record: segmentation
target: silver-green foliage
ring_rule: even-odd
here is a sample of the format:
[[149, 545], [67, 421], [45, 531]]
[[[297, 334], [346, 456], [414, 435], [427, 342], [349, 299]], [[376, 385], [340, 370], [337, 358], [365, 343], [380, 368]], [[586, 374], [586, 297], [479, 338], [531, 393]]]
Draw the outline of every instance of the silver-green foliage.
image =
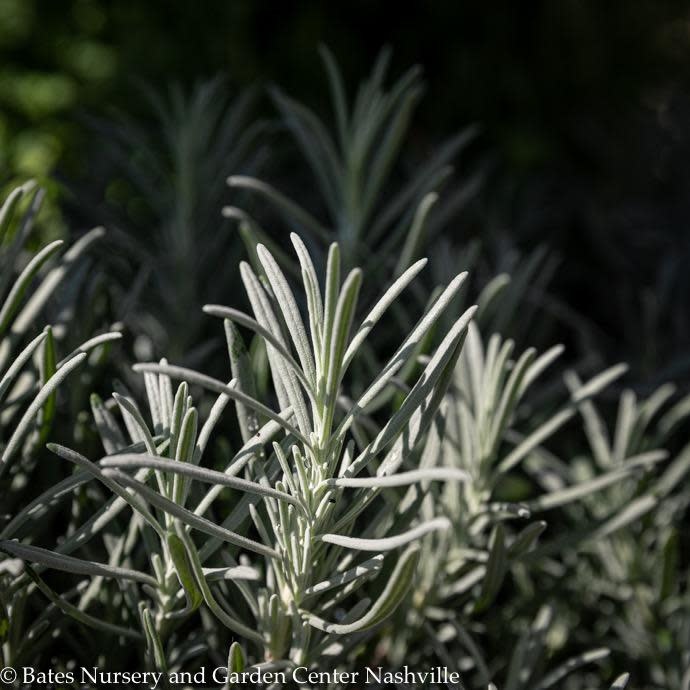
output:
[[[0, 479], [8, 472], [13, 461], [21, 454], [30, 455], [32, 449], [44, 443], [50, 431], [56, 409], [57, 387], [89, 357], [88, 353], [102, 345], [120, 337], [119, 333], [107, 333], [88, 340], [75, 348], [63, 359], [58, 356], [59, 343], [51, 326], [38, 327], [45, 306], [68, 276], [86, 250], [104, 234], [99, 227], [83, 237], [60, 257], [63, 241], [55, 240], [28, 258], [24, 247], [30, 234], [43, 197], [43, 192], [30, 182], [12, 191], [0, 211], [0, 356]], [[18, 207], [28, 205], [20, 219], [16, 219]]]
[[[136, 366], [143, 374], [147, 407], [120, 386], [108, 401], [92, 397], [92, 415], [106, 455], [96, 460], [58, 444], [48, 446], [73, 472], [16, 511], [0, 530], [2, 597], [0, 632], [5, 664], [37, 661], [54, 634], [69, 643], [68, 620], [122, 642], [134, 639], [154, 669], [177, 670], [196, 657], [213, 658], [232, 638], [227, 667], [239, 670], [257, 662], [276, 669], [298, 664], [351, 665], [364, 645], [376, 646], [391, 664], [443, 662], [485, 687], [493, 682], [509, 690], [591, 686], [593, 675], [583, 670], [583, 682], [570, 673], [620, 650], [645, 658], [659, 687], [688, 683], [688, 600], [680, 579], [678, 531], [668, 527], [687, 511], [688, 492], [679, 488], [690, 463], [687, 449], [657, 475], [670, 435], [680, 427], [690, 407], [684, 400], [659, 415], [673, 391], [665, 386], [643, 402], [627, 391], [621, 397], [616, 426], [610, 435], [593, 399], [625, 371], [615, 366], [585, 383], [568, 373], [566, 400], [533, 395], [562, 348], [516, 353], [515, 343], [494, 333], [530, 332], [523, 304], [543, 271], [538, 251], [512, 277], [501, 275], [488, 282], [475, 308], [462, 313], [464, 273], [428, 297], [415, 281], [426, 262], [417, 258], [425, 240], [474, 189], [476, 179], [432, 213], [452, 160], [472, 136], [468, 131], [452, 139], [408, 182], [396, 190], [392, 173], [422, 86], [415, 70], [385, 89], [385, 53], [349, 108], [339, 72], [325, 51], [336, 121], [334, 134], [307, 108], [276, 90], [274, 99], [310, 167], [328, 215], [323, 222], [263, 181], [235, 174], [229, 184], [267, 201], [328, 256], [323, 286], [304, 242], [293, 234], [294, 256], [282, 252], [247, 214], [229, 206], [224, 214], [238, 219], [250, 260], [239, 269], [253, 313], [211, 304], [205, 312], [223, 319], [231, 370], [229, 383], [163, 361]], [[200, 89], [189, 102], [173, 94], [170, 111], [158, 103], [166, 154], [141, 146], [142, 132], [117, 130], [115, 152], [160, 223], [154, 247], [137, 247], [155, 277], [149, 303], [132, 322], [152, 336], [167, 331], [180, 337], [172, 352], [187, 357], [200, 329], [188, 289], [228, 245], [214, 226], [226, 167], [241, 167], [259, 129], [244, 127], [247, 101], [241, 100], [227, 121], [213, 86]], [[26, 260], [22, 252], [39, 196], [0, 257], [0, 412], [7, 437], [0, 475], [27, 463], [49, 435], [57, 386], [84, 362], [87, 351], [117, 335], [92, 339], [58, 362], [54, 330], [34, 331], [42, 307], [99, 230], [83, 238], [52, 271], [46, 269], [61, 247], [55, 242]], [[624, 614], [599, 628], [602, 646], [552, 664], [566, 629], [583, 649], [568, 598], [580, 607], [609, 598]], [[405, 336], [390, 358], [371, 344], [370, 332], [385, 314]], [[232, 401], [242, 445], [231, 453], [224, 427], [216, 454], [208, 443]], [[71, 514], [62, 536], [50, 549], [38, 546], [41, 527], [60, 506]], [[560, 601], [542, 607], [537, 592], [544, 579], [564, 573], [564, 560], [572, 571]], [[512, 650], [491, 659], [482, 647], [489, 625], [518, 638]], [[523, 502], [506, 502], [501, 495], [516, 473], [528, 480], [531, 492]], [[46, 610], [25, 625], [21, 613], [29, 595], [47, 598]], [[566, 425], [574, 425], [580, 415], [586, 448], [560, 443]], [[18, 201], [31, 192], [26, 186], [13, 194], [0, 212], [1, 239]], [[56, 593], [47, 568], [75, 575], [74, 588]], [[384, 275], [396, 278], [378, 301], [361, 287], [363, 275], [378, 289]], [[190, 397], [190, 385], [216, 394], [212, 407]], [[510, 575], [518, 591], [512, 602], [497, 601]], [[553, 516], [573, 528], [555, 535], [544, 519]], [[212, 242], [197, 242], [195, 218], [209, 231]], [[640, 551], [640, 543], [658, 556], [662, 573]], [[303, 282], [295, 294], [282, 271]], [[375, 305], [358, 321], [358, 302]], [[660, 618], [674, 642], [656, 634]], [[171, 180], [162, 194], [150, 181]], [[620, 676], [611, 689], [625, 688], [628, 677]], [[418, 322], [414, 305], [427, 304]], [[241, 335], [253, 333], [249, 352]]]
[[[460, 274], [428, 309], [363, 393], [352, 401], [343, 391], [347, 369], [372, 328], [425, 264], [421, 260], [396, 280], [360, 323], [355, 318], [361, 271], [353, 270], [341, 282], [339, 246], [331, 246], [323, 291], [301, 239], [292, 237], [301, 267], [308, 311], [308, 329], [291, 288], [271, 254], [261, 246], [257, 250], [265, 272], [262, 282], [246, 263], [240, 269], [254, 316], [230, 308], [210, 306], [205, 310], [224, 319], [234, 379], [227, 383], [168, 363], [136, 365], [144, 373], [152, 416], [150, 428], [131, 398], [117, 393], [115, 399], [130, 433], [127, 442], [105, 405], [94, 400], [94, 413], [108, 456], [95, 463], [66, 448], [52, 446], [61, 457], [78, 465], [81, 471], [28, 508], [3, 533], [2, 549], [18, 558], [85, 576], [110, 577], [141, 588], [140, 615], [149, 655], [159, 667], [171, 656], [165, 646], [175, 622], [192, 614], [203, 602], [221, 624], [250, 644], [250, 658], [288, 664], [338, 659], [394, 611], [410, 587], [418, 559], [420, 537], [451, 528], [447, 518], [430, 515], [422, 520], [415, 504], [405, 511], [392, 511], [389, 501], [399, 487], [467, 479], [463, 471], [452, 469], [400, 470], [424, 436], [447, 389], [474, 309], [467, 310], [446, 334], [406, 396], [382, 426], [369, 417], [368, 408], [395, 380], [396, 373], [416, 356], [418, 344], [460, 288], [465, 276]], [[9, 540], [24, 523], [76, 483], [96, 479], [115, 494], [88, 522], [74, 530], [55, 553]], [[219, 472], [200, 466], [210, 432], [230, 399], [235, 403], [244, 445]], [[253, 397], [252, 373], [237, 325], [250, 329], [265, 342], [278, 411]], [[128, 531], [108, 547], [109, 563], [97, 563], [70, 555], [85, 540], [91, 540], [127, 505], [136, 513]], [[213, 391], [219, 396], [201, 430], [184, 382], [173, 396], [170, 376]], [[145, 570], [126, 567], [133, 540], [140, 531], [150, 558]], [[232, 510], [220, 522], [210, 518], [224, 489], [240, 492]], [[368, 580], [386, 578], [373, 602], [365, 594]], [[199, 495], [196, 485], [212, 484]], [[249, 520], [256, 538], [246, 535]], [[86, 615], [83, 596], [77, 611]], [[385, 554], [401, 549], [397, 558]], [[12, 586], [20, 587], [25, 575]]]
[[[424, 646], [413, 642], [419, 625], [432, 655], [445, 661], [462, 656], [480, 683], [495, 678], [491, 663], [483, 657], [481, 638], [471, 631], [479, 628], [472, 621], [489, 609], [509, 571], [514, 571], [518, 587], [534, 598], [540, 569], [549, 571], [575, 549], [592, 555], [574, 560], [580, 575], [564, 583], [578, 583], [573, 591], [561, 593], [555, 608], [562, 618], [557, 639], [582, 612], [564, 613], [572, 596], [581, 608], [583, 601], [613, 597], [625, 603], [626, 628], [616, 625], [617, 616], [609, 616], [615, 630], [599, 639], [613, 649], [620, 649], [620, 639], [639, 654], [642, 640], [655, 647], [642, 631], [652, 612], [667, 607], [678, 615], [667, 619], [676, 639], [685, 640], [686, 630], [678, 624], [688, 609], [675, 575], [677, 541], [669, 529], [688, 506], [688, 493], [677, 490], [690, 465], [688, 449], [682, 452], [659, 475], [654, 468], [669, 457], [664, 448], [689, 411], [686, 398], [659, 414], [675, 390], [666, 385], [642, 402], [629, 390], [621, 395], [615, 430], [610, 437], [595, 401], [596, 396], [625, 372], [625, 366], [615, 366], [584, 383], [572, 372], [565, 375], [570, 399], [558, 409], [547, 397], [545, 405], [530, 401], [528, 393], [563, 348], [555, 347], [538, 357], [532, 349], [513, 359], [513, 343], [493, 334], [484, 348], [478, 329], [472, 324], [452, 382], [431, 434], [436, 436], [435, 449], [425, 460], [431, 465], [439, 457], [442, 465], [467, 471], [467, 482], [441, 486], [439, 503], [456, 528], [451, 533], [425, 538], [420, 572], [407, 622], [391, 652], [396, 657]], [[554, 650], [522, 639], [517, 646], [505, 675], [508, 688], [550, 687], [584, 662], [606, 657], [608, 648], [586, 652], [545, 676], [543, 660]], [[590, 453], [567, 462], [545, 448], [546, 443], [579, 414], [582, 418], [583, 439]], [[504, 479], [521, 466], [540, 494], [520, 505], [496, 501], [494, 495]], [[664, 552], [664, 576], [650, 578], [651, 590], [641, 587], [634, 596], [629, 584], [643, 568], [635, 538]], [[512, 520], [533, 517], [550, 519], [555, 511], [572, 516], [572, 529], [555, 534], [541, 518], [519, 530], [509, 530]], [[678, 683], [686, 663], [678, 653], [674, 672], [667, 667], [665, 680]], [[651, 514], [655, 528], [646, 530], [643, 521]]]
[[[448, 664], [460, 654], [468, 667], [484, 685], [495, 676], [482, 656], [481, 642], [474, 639], [473, 622], [490, 612], [507, 574], [515, 568], [521, 568], [548, 525], [541, 519], [511, 528], [513, 522], [529, 520], [546, 499], [556, 506], [577, 500], [619, 480], [625, 473], [605, 475], [601, 485], [583, 482], [563, 492], [553, 491], [527, 503], [510, 503], [495, 497], [503, 479], [577, 414], [577, 406], [595, 395], [625, 370], [616, 366], [574, 390], [568, 403], [554, 411], [549, 401], [545, 412], [528, 402], [530, 391], [563, 351], [559, 345], [538, 356], [532, 348], [515, 357], [513, 342], [493, 334], [485, 347], [477, 327], [472, 322], [450, 386], [429, 435], [419, 462], [421, 467], [462, 471], [466, 481], [439, 485], [435, 492], [434, 511], [441, 509], [453, 525], [453, 530], [423, 539], [421, 565], [415, 584], [411, 607], [404, 614], [406, 620], [391, 637], [388, 655], [399, 663], [405, 659], [434, 657]], [[511, 672], [510, 687], [533, 687], [537, 679], [524, 663], [537, 664], [536, 656], [530, 655]], [[402, 503], [412, 503], [417, 498], [412, 488]], [[431, 500], [422, 502], [422, 515], [431, 508]], [[522, 677], [526, 684], [513, 685]]]
[[[602, 489], [595, 495], [580, 495], [577, 502], [564, 504], [560, 516], [570, 526], [566, 533], [543, 547], [547, 556], [577, 545], [580, 556], [563, 580], [561, 607], [576, 591], [580, 613], [592, 607], [601, 612], [600, 635], [610, 647], [624, 653], [645, 668], [654, 688], [681, 687], [690, 681], [690, 658], [687, 653], [690, 636], [690, 604], [686, 586], [687, 574], [682, 565], [679, 527], [690, 505], [687, 477], [690, 470], [690, 446], [686, 445], [657, 472], [649, 471], [668, 456], [665, 449], [674, 447], [687, 421], [690, 405], [688, 396], [674, 401], [675, 386], [666, 383], [644, 398], [627, 389], [620, 394], [614, 425], [610, 425], [601, 409], [592, 401], [582, 401], [578, 407], [587, 441], [586, 449], [568, 464], [551, 455], [532, 458], [536, 477], [555, 488], [577, 482], [587, 484], [600, 483]], [[619, 481], [602, 483], [602, 477], [619, 474]], [[580, 383], [572, 373], [567, 379], [571, 389]]]
[[[110, 332], [91, 338], [80, 344], [67, 335], [65, 326], [73, 312], [73, 304], [68, 301], [69, 309], [58, 314], [59, 321], [46, 325], [43, 319], [56, 293], [73, 291], [74, 275], [79, 275], [79, 264], [86, 250], [104, 234], [102, 229], [93, 229], [62, 254], [63, 241], [57, 240], [33, 253], [26, 249], [44, 194], [32, 181], [15, 189], [4, 202], [0, 211], [0, 495], [2, 499], [2, 524], [15, 516], [39, 473], [37, 454], [54, 429], [58, 405], [57, 396], [66, 379], [74, 379], [89, 361], [93, 364], [101, 358], [109, 343], [120, 338], [120, 332]], [[6, 586], [18, 569], [15, 561], [6, 559], [0, 565], [0, 662], [11, 663], [17, 648], [40, 650], [51, 637], [47, 632], [55, 618], [55, 609], [45, 611], [45, 617], [34, 624], [32, 636], [24, 625], [24, 614], [27, 598], [27, 591], [9, 591]], [[66, 358], [59, 355], [60, 348], [69, 350]]]

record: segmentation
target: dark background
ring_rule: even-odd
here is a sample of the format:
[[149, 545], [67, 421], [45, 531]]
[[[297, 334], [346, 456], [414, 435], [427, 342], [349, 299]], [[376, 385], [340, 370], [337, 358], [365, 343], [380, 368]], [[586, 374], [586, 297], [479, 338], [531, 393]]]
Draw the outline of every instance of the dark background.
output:
[[[690, 245], [690, 106], [690, 8], [687, 3], [644, 0], [609, 2], [567, 0], [515, 3], [426, 2], [405, 5], [380, 2], [181, 2], [117, 0], [0, 0], [0, 163], [5, 183], [35, 175], [50, 187], [53, 206], [44, 221], [46, 234], [62, 233], [85, 222], [78, 212], [80, 187], [100, 149], [99, 137], [86, 124], [86, 115], [106, 115], [117, 108], [135, 119], [148, 117], [136, 81], [155, 91], [176, 80], [189, 87], [200, 79], [222, 74], [231, 87], [275, 83], [326, 117], [330, 117], [327, 85], [316, 46], [326, 42], [339, 60], [351, 95], [385, 44], [393, 47], [392, 76], [397, 76], [414, 63], [422, 64], [427, 85], [406, 151], [412, 160], [469, 123], [479, 123], [483, 131], [464, 163], [469, 167], [488, 162], [490, 172], [472, 209], [445, 230], [449, 239], [462, 241], [491, 232], [524, 252], [544, 244], [561, 260], [550, 290], [583, 317], [583, 327], [591, 329], [605, 363], [624, 358], [632, 362], [635, 381], [644, 388], [670, 377], [687, 383], [690, 361], [688, 313]], [[257, 111], [272, 118], [276, 114], [268, 98], [261, 99]]]

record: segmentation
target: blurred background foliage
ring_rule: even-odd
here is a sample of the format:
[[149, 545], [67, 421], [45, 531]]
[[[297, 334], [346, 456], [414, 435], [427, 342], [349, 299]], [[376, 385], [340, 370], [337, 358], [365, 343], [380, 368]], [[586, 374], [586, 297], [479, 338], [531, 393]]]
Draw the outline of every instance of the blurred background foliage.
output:
[[[99, 162], [110, 142], [107, 129], [92, 126], [89, 118], [118, 115], [156, 128], [145, 92], [162, 94], [174, 82], [189, 94], [201, 80], [221, 75], [230, 94], [250, 85], [274, 83], [324, 117], [330, 117], [329, 96], [316, 46], [327, 43], [340, 63], [346, 84], [352, 88], [369, 70], [383, 44], [393, 47], [392, 76], [419, 62], [423, 67], [426, 87], [403, 154], [410, 168], [445, 137], [474, 122], [482, 128], [458, 173], [468, 175], [480, 166], [488, 172], [474, 204], [446, 226], [444, 240], [451, 244], [489, 238], [495, 254], [525, 253], [544, 245], [559, 263], [551, 280], [549, 293], [567, 304], [592, 333], [602, 360], [629, 359], [638, 384], [648, 390], [669, 377], [688, 383], [690, 330], [686, 312], [690, 281], [683, 267], [690, 258], [690, 177], [687, 170], [690, 75], [690, 10], [685, 2], [643, 0], [627, 3], [569, 0], [516, 3], [498, 0], [487, 5], [451, 2], [421, 3], [404, 8], [385, 2], [193, 2], [77, 0], [0, 0], [0, 167], [4, 186], [34, 176], [49, 190], [39, 226], [45, 238], [66, 234], [66, 228], [107, 220], [86, 212], [82, 190], [88, 190], [91, 210], [114, 205], [131, 220], [132, 232], [145, 233], [146, 215], [136, 197]], [[284, 169], [270, 170], [269, 179], [303, 180], [293, 173], [287, 138], [276, 137], [272, 145], [272, 161], [284, 153]], [[261, 94], [255, 106], [255, 116], [277, 117], [270, 99]], [[562, 332], [567, 345], [574, 337]]]

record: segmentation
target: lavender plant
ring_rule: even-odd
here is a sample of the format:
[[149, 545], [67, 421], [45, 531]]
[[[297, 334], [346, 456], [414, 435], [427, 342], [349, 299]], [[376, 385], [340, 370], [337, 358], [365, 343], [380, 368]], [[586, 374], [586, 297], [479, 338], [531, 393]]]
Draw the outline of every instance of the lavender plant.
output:
[[[559, 549], [578, 548], [579, 558], [571, 564], [573, 569], [562, 581], [561, 602], [567, 601], [570, 593], [588, 583], [578, 601], [579, 613], [561, 607], [562, 615], [571, 618], [592, 607], [606, 615], [599, 618], [597, 633], [615, 651], [636, 660], [655, 688], [682, 686], [690, 677], [686, 653], [688, 601], [684, 589], [677, 528], [687, 510], [689, 496], [684, 482], [690, 469], [690, 449], [687, 445], [671, 456], [668, 450], [678, 446], [678, 433], [684, 428], [690, 408], [687, 397], [672, 402], [676, 387], [666, 383], [641, 400], [632, 390], [624, 390], [619, 399], [615, 423], [611, 430], [595, 401], [582, 401], [578, 406], [588, 446], [567, 465], [552, 455], [535, 456], [532, 461], [536, 479], [569, 494], [568, 486], [578, 481], [601, 486], [597, 496], [583, 495], [577, 503], [563, 505], [561, 517], [568, 528], [567, 533], [543, 546], [545, 556], [550, 557]], [[641, 461], [651, 460], [655, 466], [670, 456], [662, 471], [639, 472]], [[578, 378], [572, 373], [567, 381], [571, 388], [579, 384]], [[606, 483], [605, 476], [621, 474], [619, 481]], [[551, 506], [545, 498], [544, 507], [551, 510]], [[637, 465], [638, 471], [624, 474]]]
[[[564, 348], [557, 346], [539, 356], [531, 349], [512, 360], [514, 343], [493, 334], [485, 348], [475, 323], [469, 326], [468, 339], [455, 370], [453, 380], [429, 437], [420, 465], [424, 467], [453, 467], [468, 474], [463, 484], [444, 484], [437, 489], [434, 502], [453, 523], [453, 531], [424, 538], [421, 563], [410, 605], [403, 614], [404, 621], [389, 635], [387, 655], [399, 664], [411, 654], [420, 661], [431, 656], [458, 669], [461, 664], [466, 676], [475, 677], [484, 686], [496, 675], [482, 657], [481, 644], [473, 632], [499, 596], [503, 581], [512, 570], [520, 574], [528, 565], [531, 550], [548, 526], [542, 519], [511, 530], [511, 523], [528, 520], [545, 504], [562, 505], [592, 494], [626, 475], [614, 472], [594, 482], [583, 481], [559, 492], [552, 487], [542, 497], [524, 504], [500, 500], [501, 480], [576, 414], [577, 406], [598, 393], [625, 370], [617, 366], [576, 387], [568, 404], [545, 416], [525, 404], [527, 394]], [[511, 664], [510, 687], [537, 687], [537, 657], [530, 655]], [[637, 458], [628, 469], [629, 473], [658, 457]], [[540, 422], [526, 434], [520, 430], [533, 417]], [[402, 504], [416, 499], [412, 488]], [[592, 657], [591, 661], [609, 653], [606, 649]], [[567, 667], [575, 670], [579, 664], [569, 661]], [[429, 510], [431, 502], [422, 503], [423, 510]], [[540, 660], [539, 673], [545, 672]], [[588, 652], [581, 658], [591, 659]]]
[[[210, 303], [204, 311], [223, 320], [230, 370], [223, 380], [163, 360], [135, 365], [141, 387], [116, 384], [111, 398], [91, 397], [91, 422], [103, 452], [55, 441], [56, 390], [76, 381], [82, 364], [119, 334], [105, 334], [72, 349], [61, 336], [74, 330], [59, 322], [38, 333], [39, 314], [100, 230], [85, 236], [50, 270], [60, 246], [53, 243], [32, 257], [23, 250], [40, 194], [18, 226], [7, 225], [30, 186], [16, 191], [0, 212], [3, 272], [0, 276], [0, 483], [8, 513], [0, 527], [0, 637], [3, 664], [40, 664], [57, 644], [63, 667], [97, 659], [101, 667], [136, 662], [167, 673], [212, 663], [230, 670], [350, 669], [365, 664], [444, 666], [461, 671], [466, 686], [515, 690], [593, 688], [599, 676], [637, 657], [657, 688], [689, 685], [686, 572], [678, 526], [687, 514], [690, 454], [677, 443], [690, 407], [665, 386], [643, 401], [625, 391], [611, 432], [598, 399], [626, 370], [616, 365], [584, 382], [572, 372], [565, 375], [566, 394], [548, 377], [564, 348], [522, 349], [534, 337], [554, 263], [538, 250], [517, 264], [502, 254], [495, 263], [466, 246], [462, 260], [484, 269], [476, 308], [470, 306], [465, 274], [455, 275], [458, 254], [446, 245], [433, 246], [432, 280], [423, 281], [421, 251], [444, 221], [475, 192], [480, 175], [442, 201], [436, 195], [451, 178], [450, 164], [473, 136], [469, 130], [450, 140], [427, 165], [399, 186], [395, 168], [422, 85], [415, 70], [387, 89], [385, 53], [350, 107], [334, 59], [324, 51], [336, 121], [334, 134], [313, 112], [276, 90], [272, 96], [308, 164], [323, 202], [313, 214], [264, 181], [236, 174], [228, 182], [248, 199], [263, 201], [306, 238], [291, 234], [294, 255], [243, 210], [227, 206], [224, 216], [238, 219], [249, 258], [238, 271], [252, 312]], [[142, 131], [117, 129], [115, 154], [157, 220], [159, 251], [141, 247], [157, 289], [144, 294], [132, 324], [153, 339], [182, 365], [202, 358], [198, 334], [206, 329], [188, 291], [191, 274], [206, 280], [207, 267], [228, 259], [229, 238], [215, 232], [226, 166], [242, 173], [262, 125], [246, 127], [247, 100], [227, 110], [213, 86], [201, 88], [189, 102], [174, 94], [171, 113], [159, 103], [165, 153], [141, 145]], [[54, 486], [31, 484], [36, 458], [48, 440], [50, 468], [60, 474]], [[212, 241], [192, 241], [193, 218]], [[451, 278], [445, 288], [427, 289], [444, 274]], [[626, 674], [614, 679], [611, 690], [626, 688]], [[219, 296], [234, 282], [213, 283]], [[167, 180], [162, 196], [150, 181]], [[123, 237], [135, 230], [122, 220]], [[60, 346], [73, 353], [59, 361]]]
[[[600, 631], [623, 617], [612, 612], [597, 624], [598, 636], [610, 646], [585, 652], [547, 673], [545, 663], [549, 650], [544, 637], [557, 610], [561, 632], [549, 636], [559, 648], [569, 627], [583, 614], [580, 591], [585, 589], [600, 620], [602, 602], [609, 598], [627, 603], [627, 614], [640, 635], [640, 621], [649, 620], [651, 601], [640, 611], [640, 598], [624, 592], [637, 579], [630, 568], [640, 568], [634, 534], [655, 544], [667, 543], [665, 573], [657, 602], [674, 601], [680, 618], [685, 605], [673, 578], [673, 538], [664, 536], [687, 505], [687, 492], [676, 491], [689, 466], [686, 449], [650, 484], [656, 466], [668, 458], [669, 434], [681, 427], [689, 405], [683, 398], [660, 417], [656, 431], [649, 434], [648, 425], [673, 393], [672, 386], [665, 386], [639, 405], [631, 390], [622, 394], [613, 444], [610, 440], [593, 398], [626, 370], [619, 364], [583, 384], [572, 371], [566, 377], [571, 399], [562, 409], [545, 415], [531, 404], [521, 413], [521, 399], [562, 348], [554, 348], [538, 358], [530, 350], [511, 363], [512, 343], [494, 335], [484, 350], [478, 330], [472, 325], [456, 373], [456, 385], [449, 389], [447, 406], [441, 408], [436, 444], [441, 461], [467, 470], [471, 478], [458, 487], [446, 485], [441, 492], [445, 512], [460, 529], [439, 538], [426, 537], [424, 564], [446, 562], [442, 569], [422, 568], [416, 593], [393, 654], [404, 654], [427, 639], [428, 654], [463, 667], [483, 684], [496, 677], [500, 669], [483, 654], [481, 639], [490, 632], [480, 618], [499, 594], [501, 582], [511, 570], [524, 602], [539, 591], [559, 602], [536, 614], [542, 641], [537, 646], [523, 635], [505, 670], [507, 687], [582, 687], [582, 677], [564, 677], [586, 663], [607, 657], [614, 650], [633, 647], [634, 633], [618, 626], [604, 637]], [[584, 457], [565, 463], [542, 445], [579, 412], [583, 417], [585, 438], [599, 471], [585, 471]], [[504, 476], [522, 463], [543, 494], [522, 504], [490, 503]], [[537, 516], [551, 518], [557, 510], [573, 516], [572, 528], [550, 535], [546, 521], [534, 522], [510, 537], [508, 520]], [[574, 591], [548, 594], [539, 582], [541, 569], [576, 587]], [[562, 564], [575, 547], [581, 555], [573, 562], [588, 573], [563, 579]], [[680, 679], [684, 671], [681, 653], [678, 664], [655, 671], [661, 677]], [[659, 526], [648, 531], [641, 520], [659, 510]], [[541, 422], [526, 434], [520, 428], [530, 417]], [[577, 611], [568, 612], [567, 602], [577, 596]], [[585, 643], [592, 636], [575, 633], [570, 636]], [[595, 555], [594, 567], [588, 567], [588, 551]], [[544, 543], [534, 547], [539, 536], [546, 535]]]
[[[5, 552], [37, 564], [83, 575], [112, 578], [141, 585], [140, 614], [151, 657], [161, 666], [182, 653], [164, 652], [169, 623], [193, 614], [202, 602], [227, 629], [247, 642], [249, 660], [282, 665], [334, 663], [350, 654], [355, 643], [393, 612], [410, 587], [418, 558], [421, 536], [451, 527], [446, 517], [419, 518], [416, 510], [391, 511], [385, 496], [397, 487], [433, 481], [464, 481], [466, 474], [456, 469], [397, 470], [423, 437], [446, 390], [474, 309], [464, 312], [444, 338], [405, 399], [380, 428], [367, 416], [367, 406], [394, 381], [396, 373], [415, 353], [417, 343], [460, 288], [465, 276], [460, 274], [424, 314], [375, 379], [354, 402], [342, 392], [343, 379], [362, 342], [391, 304], [424, 266], [420, 260], [395, 281], [353, 331], [361, 272], [353, 270], [341, 284], [339, 247], [331, 246], [323, 293], [310, 258], [298, 236], [293, 236], [308, 299], [308, 332], [283, 272], [265, 247], [257, 249], [268, 278], [264, 286], [246, 263], [240, 269], [254, 312], [253, 317], [231, 308], [208, 306], [207, 312], [225, 318], [234, 377], [229, 384], [168, 363], [136, 365], [145, 374], [154, 426], [149, 429], [129, 397], [117, 395], [134, 446], [127, 448], [104, 406], [95, 400], [94, 408], [108, 456], [96, 463], [62, 447], [51, 446], [60, 456], [80, 466], [81, 482], [95, 477], [117, 495], [61, 544], [56, 553], [8, 539], [36, 510], [57, 497], [48, 492], [14, 520], [0, 545]], [[229, 399], [235, 402], [245, 444], [221, 472], [199, 467], [210, 432]], [[265, 341], [279, 410], [275, 411], [246, 392], [252, 381], [235, 324], [251, 329]], [[128, 530], [109, 551], [109, 563], [97, 563], [67, 554], [92, 538], [126, 505], [137, 513]], [[173, 397], [169, 376], [215, 391], [219, 397], [197, 438], [197, 413], [183, 383]], [[124, 567], [125, 546], [139, 530], [148, 535], [149, 572]], [[206, 517], [225, 486], [242, 492], [232, 511], [219, 523]], [[375, 602], [362, 596], [362, 585], [385, 569], [387, 580]], [[193, 481], [214, 485], [191, 505]], [[258, 540], [234, 531], [250, 519]], [[223, 544], [222, 564], [204, 568]], [[63, 601], [63, 609], [83, 615], [83, 603], [74, 610]], [[21, 575], [11, 587], [19, 589], [29, 581]], [[387, 552], [403, 549], [397, 559], [384, 558]], [[254, 560], [243, 569], [240, 560], [251, 554]], [[115, 634], [136, 634], [118, 627]]]

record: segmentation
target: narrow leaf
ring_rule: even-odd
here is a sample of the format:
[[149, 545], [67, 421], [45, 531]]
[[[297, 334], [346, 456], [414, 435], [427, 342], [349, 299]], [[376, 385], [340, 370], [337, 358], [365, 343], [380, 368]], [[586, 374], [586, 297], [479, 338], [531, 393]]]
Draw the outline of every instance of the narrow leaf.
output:
[[92, 562], [53, 552], [39, 547], [24, 545], [14, 541], [1, 540], [0, 545], [0, 550], [24, 560], [40, 564], [54, 569], [76, 574], [128, 580], [145, 584], [156, 588], [157, 584], [155, 579], [148, 574], [133, 570]]
[[502, 524], [498, 523], [493, 532], [488, 561], [486, 565], [486, 572], [482, 584], [481, 594], [475, 604], [474, 610], [477, 614], [487, 609], [493, 601], [498, 593], [506, 573], [507, 565], [507, 551], [505, 541], [505, 532]]
[[173, 562], [178, 579], [184, 591], [187, 598], [187, 608], [190, 612], [195, 610], [200, 606], [203, 601], [203, 595], [198, 587], [191, 568], [183, 541], [174, 533], [167, 533], [167, 544], [170, 555]]
[[398, 535], [376, 539], [365, 539], [332, 534], [324, 534], [319, 537], [321, 541], [348, 548], [364, 551], [388, 551], [420, 538], [431, 532], [451, 529], [451, 522], [446, 517], [437, 517]]
[[0, 335], [1, 337], [8, 327], [12, 318], [19, 308], [22, 298], [34, 277], [44, 263], [49, 259], [61, 248], [64, 243], [61, 239], [51, 243], [45, 247], [33, 257], [16, 280], [9, 294], [2, 305], [0, 312]]
[[403, 486], [426, 481], [449, 481], [466, 482], [470, 480], [470, 475], [464, 470], [449, 467], [447, 468], [429, 468], [409, 471], [391, 475], [368, 477], [364, 478], [346, 477], [326, 479], [326, 484], [330, 486], [354, 488], [369, 488], [374, 487], [385, 488]]
[[376, 626], [392, 614], [406, 595], [412, 583], [419, 559], [420, 549], [416, 544], [407, 549], [400, 557], [392, 574], [380, 596], [369, 609], [366, 614], [354, 622], [343, 624], [329, 623], [311, 614], [306, 614], [306, 620], [313, 626], [328, 633], [339, 634], [349, 634], [363, 631]]
[[84, 361], [86, 354], [80, 354], [68, 362], [51, 377], [41, 389], [25, 412], [9, 440], [2, 456], [0, 474], [6, 469], [9, 462], [18, 449], [21, 442], [27, 432], [32, 421], [46, 401], [68, 375]]

